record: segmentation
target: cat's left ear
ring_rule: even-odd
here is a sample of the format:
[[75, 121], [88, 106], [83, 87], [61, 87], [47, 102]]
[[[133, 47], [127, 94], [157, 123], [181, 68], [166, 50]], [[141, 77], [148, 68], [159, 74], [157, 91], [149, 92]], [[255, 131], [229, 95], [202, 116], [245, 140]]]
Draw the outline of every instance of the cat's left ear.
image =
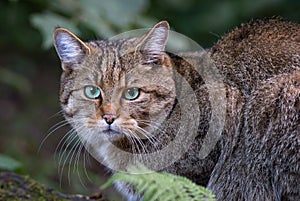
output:
[[161, 61], [162, 61], [164, 54], [167, 41], [169, 33], [169, 29], [170, 29], [169, 25], [167, 21], [162, 21], [158, 23], [143, 37], [141, 41], [138, 45], [138, 49], [143, 52], [146, 56], [144, 63], [155, 63]]
[[62, 28], [56, 28], [53, 34], [54, 44], [55, 47], [59, 57], [63, 65], [62, 66], [64, 70], [66, 70], [65, 68], [69, 67], [74, 68], [83, 61], [84, 57], [91, 52], [91, 49], [82, 41], [76, 36], [72, 33], [66, 29]]

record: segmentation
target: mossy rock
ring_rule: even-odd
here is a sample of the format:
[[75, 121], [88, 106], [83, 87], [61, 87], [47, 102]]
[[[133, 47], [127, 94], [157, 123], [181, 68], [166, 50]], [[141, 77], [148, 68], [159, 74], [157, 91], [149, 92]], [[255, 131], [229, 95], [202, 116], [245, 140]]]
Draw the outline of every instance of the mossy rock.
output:
[[54, 190], [44, 185], [39, 183], [28, 176], [22, 176], [9, 172], [0, 172], [0, 201], [22, 201], [26, 200], [35, 201], [109, 201], [100, 194], [96, 196], [91, 197], [79, 195], [67, 195]]

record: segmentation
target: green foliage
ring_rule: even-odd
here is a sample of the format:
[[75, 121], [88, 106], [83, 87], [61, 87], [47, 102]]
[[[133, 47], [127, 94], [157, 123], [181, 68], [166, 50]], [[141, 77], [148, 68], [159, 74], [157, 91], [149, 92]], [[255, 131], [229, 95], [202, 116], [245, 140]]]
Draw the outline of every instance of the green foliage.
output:
[[23, 76], [18, 74], [10, 69], [0, 68], [0, 83], [3, 83], [13, 88], [22, 94], [25, 94], [30, 92], [31, 88], [29, 81]]
[[76, 25], [67, 19], [61, 16], [51, 12], [46, 12], [39, 14], [35, 14], [31, 16], [31, 22], [35, 27], [39, 29], [43, 37], [43, 43], [42, 45], [44, 49], [49, 48], [53, 45], [52, 35], [54, 28], [58, 26], [66, 28], [72, 30], [73, 33], [78, 34], [79, 30], [77, 29]]
[[0, 155], [0, 170], [3, 170], [14, 171], [21, 167], [21, 163], [20, 163], [14, 159], [8, 156], [1, 154]]
[[55, 27], [60, 26], [69, 29], [76, 34], [80, 34], [78, 27], [84, 27], [86, 31], [88, 29], [93, 31], [99, 37], [105, 38], [113, 36], [120, 32], [130, 29], [130, 26], [137, 25], [147, 26], [149, 23], [149, 19], [140, 16], [142, 11], [144, 10], [148, 2], [147, 0], [104, 0], [51, 0], [48, 6], [49, 7], [47, 11], [42, 13], [33, 14], [30, 19], [31, 23], [38, 29], [39, 29], [43, 37], [43, 48], [50, 48], [52, 45], [52, 33]]
[[138, 194], [143, 194], [143, 201], [166, 201], [170, 200], [183, 201], [214, 201], [215, 199], [214, 195], [207, 189], [194, 183], [186, 178], [174, 175], [167, 173], [159, 173], [151, 171], [141, 165], [136, 168], [129, 168], [128, 173], [123, 172], [119, 172], [113, 175], [105, 184], [101, 186], [101, 189], [105, 189], [110, 185], [115, 182], [127, 182], [132, 185], [136, 188]]

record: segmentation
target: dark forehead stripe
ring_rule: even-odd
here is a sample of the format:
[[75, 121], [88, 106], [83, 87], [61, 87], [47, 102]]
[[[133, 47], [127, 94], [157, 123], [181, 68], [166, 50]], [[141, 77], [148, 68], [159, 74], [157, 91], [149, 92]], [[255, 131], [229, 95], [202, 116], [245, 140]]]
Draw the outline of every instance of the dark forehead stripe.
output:
[[119, 83], [120, 76], [122, 69], [122, 67], [120, 59], [120, 52], [123, 44], [122, 41], [104, 41], [102, 45], [103, 54], [101, 59], [102, 61], [99, 65], [99, 67], [101, 71], [101, 75], [102, 79], [101, 78], [101, 83], [107, 86], [113, 86]]

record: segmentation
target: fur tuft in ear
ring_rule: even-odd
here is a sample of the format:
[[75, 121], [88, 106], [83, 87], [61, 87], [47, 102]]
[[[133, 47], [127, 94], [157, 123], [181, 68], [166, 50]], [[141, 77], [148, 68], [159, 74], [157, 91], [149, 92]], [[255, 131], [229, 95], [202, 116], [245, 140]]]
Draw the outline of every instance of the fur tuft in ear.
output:
[[162, 21], [157, 24], [147, 33], [139, 44], [138, 46], [139, 50], [140, 50], [147, 54], [147, 57], [145, 63], [151, 63], [156, 62], [162, 59], [163, 54], [165, 50], [165, 47], [167, 42], [169, 31], [170, 28], [168, 23], [166, 21]]
[[74, 34], [67, 30], [62, 28], [56, 28], [53, 35], [54, 40], [54, 44], [57, 52], [60, 59], [63, 64], [67, 64], [72, 66], [76, 66], [76, 64], [81, 64], [82, 60], [86, 54], [90, 53], [90, 48], [83, 42], [77, 37]]

